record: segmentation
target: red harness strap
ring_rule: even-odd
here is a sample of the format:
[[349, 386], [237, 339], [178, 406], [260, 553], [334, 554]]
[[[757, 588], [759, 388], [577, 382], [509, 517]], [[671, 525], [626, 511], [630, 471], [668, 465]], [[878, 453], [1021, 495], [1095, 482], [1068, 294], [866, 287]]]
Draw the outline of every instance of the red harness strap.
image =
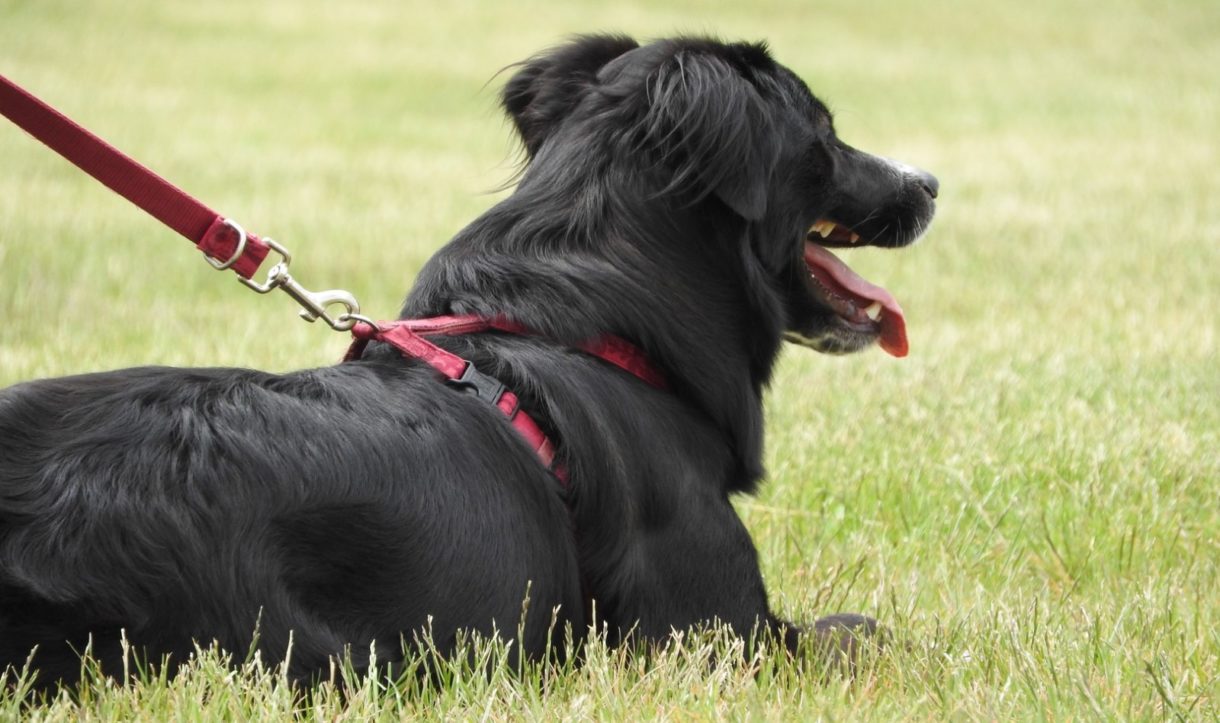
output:
[[[478, 371], [473, 364], [425, 339], [424, 335], [458, 335], [491, 331], [501, 331], [515, 334], [532, 335], [531, 331], [519, 324], [503, 319], [489, 319], [472, 316], [447, 316], [379, 323], [375, 326], [361, 322], [351, 329], [355, 339], [344, 358], [344, 362], [360, 359], [369, 341], [380, 341], [392, 345], [406, 357], [420, 359], [438, 371], [454, 386], [472, 391], [506, 415], [513, 427], [550, 471], [567, 487], [567, 473], [555, 460], [555, 446], [533, 419], [519, 407], [519, 398], [498, 380]], [[641, 350], [619, 337], [604, 336], [580, 345], [580, 349], [636, 376], [652, 386], [663, 389], [666, 385], [664, 378], [649, 362]]]
[[46, 104], [0, 74], [0, 113], [56, 152], [196, 245], [205, 254], [245, 278], [253, 276], [271, 249], [256, 236], [245, 232], [197, 200]]

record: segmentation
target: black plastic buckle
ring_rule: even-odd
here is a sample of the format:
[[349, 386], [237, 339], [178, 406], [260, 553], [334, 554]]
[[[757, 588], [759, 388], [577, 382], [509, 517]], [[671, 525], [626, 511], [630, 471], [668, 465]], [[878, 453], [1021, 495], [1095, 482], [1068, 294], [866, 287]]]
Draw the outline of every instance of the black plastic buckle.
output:
[[494, 377], [479, 372], [472, 363], [467, 362], [464, 371], [460, 377], [447, 380], [447, 384], [465, 392], [473, 392], [478, 398], [488, 402], [494, 406], [498, 404], [506, 389], [505, 385]]

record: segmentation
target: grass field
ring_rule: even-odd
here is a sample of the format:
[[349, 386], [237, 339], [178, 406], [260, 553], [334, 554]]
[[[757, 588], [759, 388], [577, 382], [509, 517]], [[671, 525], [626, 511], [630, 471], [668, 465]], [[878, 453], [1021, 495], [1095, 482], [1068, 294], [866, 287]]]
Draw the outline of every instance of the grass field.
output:
[[[308, 287], [352, 289], [375, 317], [393, 314], [423, 259], [498, 196], [513, 170], [514, 146], [495, 108], [496, 70], [579, 31], [623, 30], [645, 38], [688, 30], [770, 41], [774, 53], [831, 103], [841, 136], [855, 145], [929, 168], [943, 181], [939, 215], [929, 236], [912, 250], [851, 254], [855, 268], [893, 290], [907, 311], [913, 353], [900, 362], [875, 351], [844, 359], [786, 350], [769, 398], [768, 484], [739, 507], [756, 540], [775, 607], [799, 620], [838, 609], [882, 617], [910, 643], [866, 665], [856, 679], [824, 681], [784, 663], [728, 665], [724, 639], [694, 639], [649, 664], [596, 647], [584, 668], [523, 675], [453, 673], [439, 689], [405, 691], [364, 684], [345, 700], [330, 686], [303, 704], [275, 685], [276, 672], [251, 665], [237, 677], [207, 655], [182, 677], [123, 688], [98, 680], [79, 694], [23, 707], [14, 691], [0, 692], [0, 719], [242, 719], [300, 714], [316, 719], [426, 718], [1113, 719], [1220, 719], [1220, 340], [1220, 4], [1213, 2], [1089, 1], [703, 2], [261, 2], [0, 0], [0, 70], [227, 214], [293, 248], [297, 275]], [[345, 345], [340, 335], [299, 322], [288, 298], [258, 297], [205, 266], [188, 244], [0, 121], [0, 385], [43, 376], [149, 364], [250, 366], [282, 370], [333, 362]]]

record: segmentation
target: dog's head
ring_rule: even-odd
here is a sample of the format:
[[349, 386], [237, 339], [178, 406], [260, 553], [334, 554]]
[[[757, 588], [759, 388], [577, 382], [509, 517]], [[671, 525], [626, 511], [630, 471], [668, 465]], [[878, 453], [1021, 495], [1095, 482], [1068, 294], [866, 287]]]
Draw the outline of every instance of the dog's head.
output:
[[588, 36], [524, 63], [504, 89], [503, 103], [520, 134], [530, 160], [545, 155], [551, 147], [590, 143], [588, 157], [629, 156], [636, 159], [634, 183], [653, 190], [651, 197], [684, 209], [705, 209], [703, 217], [735, 226], [759, 269], [782, 316], [782, 333], [787, 340], [827, 353], [851, 353], [879, 340], [883, 349], [896, 356], [906, 355], [907, 343], [902, 310], [890, 292], [859, 277], [828, 248], [860, 246], [900, 247], [913, 243], [931, 223], [938, 186], [935, 177], [923, 171], [857, 150], [837, 139], [830, 112], [795, 74], [772, 60], [765, 46], [689, 38], [661, 41], [643, 46], [622, 36]]

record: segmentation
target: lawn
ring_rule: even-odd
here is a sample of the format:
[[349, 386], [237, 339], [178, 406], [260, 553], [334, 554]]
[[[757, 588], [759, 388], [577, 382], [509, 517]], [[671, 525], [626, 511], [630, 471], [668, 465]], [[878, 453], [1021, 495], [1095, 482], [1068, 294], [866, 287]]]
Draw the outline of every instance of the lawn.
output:
[[[99, 679], [78, 694], [23, 707], [14, 691], [0, 692], [0, 719], [246, 719], [251, 717], [382, 718], [1171, 719], [1220, 719], [1220, 293], [1220, 4], [1210, 1], [902, 1], [618, 2], [185, 2], [161, 0], [0, 0], [0, 70], [221, 211], [291, 247], [297, 277], [310, 288], [349, 288], [372, 316], [392, 315], [423, 260], [498, 196], [513, 173], [516, 148], [495, 106], [501, 68], [579, 31], [618, 30], [649, 38], [681, 31], [769, 41], [776, 57], [799, 73], [836, 113], [839, 133], [854, 145], [929, 168], [942, 180], [939, 216], [926, 240], [904, 252], [853, 251], [849, 262], [896, 293], [906, 310], [913, 352], [899, 361], [878, 351], [837, 359], [794, 348], [785, 351], [768, 399], [768, 480], [758, 496], [737, 502], [758, 546], [774, 606], [797, 620], [845, 609], [879, 616], [908, 642], [865, 664], [854, 680], [818, 677], [787, 663], [732, 664], [724, 637], [697, 637], [648, 662], [595, 646], [582, 668], [484, 676], [455, 668], [436, 689], [402, 690], [358, 681], [345, 699], [330, 685], [303, 702], [274, 684], [277, 672], [253, 663], [235, 676], [208, 654], [177, 679], [119, 688]], [[259, 297], [209, 269], [186, 243], [4, 122], [0, 122], [0, 386], [44, 376], [150, 364], [247, 366], [282, 370], [333, 363], [346, 344], [340, 334], [299, 322], [287, 297]]]

